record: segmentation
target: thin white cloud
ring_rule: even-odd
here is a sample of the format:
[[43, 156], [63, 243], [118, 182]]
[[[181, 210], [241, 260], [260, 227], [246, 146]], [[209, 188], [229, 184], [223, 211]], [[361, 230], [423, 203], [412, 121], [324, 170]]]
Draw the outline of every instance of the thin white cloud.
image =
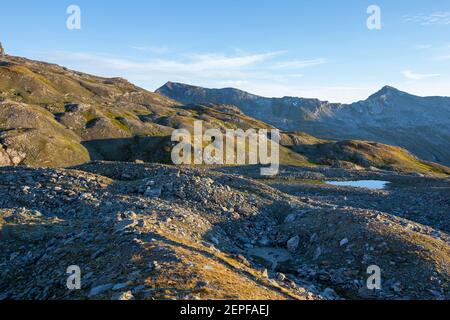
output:
[[416, 81], [425, 79], [439, 76], [439, 74], [422, 74], [414, 72], [410, 70], [405, 70], [401, 72], [405, 78], [406, 77], [409, 80], [414, 80]]
[[405, 21], [418, 23], [422, 25], [450, 25], [450, 11], [439, 11], [428, 14], [411, 15], [405, 16]]
[[53, 57], [59, 60], [85, 62], [83, 63], [95, 64], [99, 67], [106, 67], [118, 71], [137, 72], [142, 73], [149, 72], [186, 73], [191, 74], [204, 72], [206, 73], [211, 72], [215, 74], [219, 71], [234, 71], [243, 69], [261, 64], [281, 54], [280, 52], [272, 52], [260, 54], [233, 56], [229, 56], [217, 54], [190, 54], [183, 57], [174, 59], [158, 58], [153, 58], [143, 61], [138, 61], [95, 54], [81, 53], [69, 53], [62, 52], [58, 53], [52, 53]]
[[277, 69], [296, 69], [310, 67], [324, 64], [327, 62], [326, 59], [320, 58], [316, 59], [306, 60], [295, 60], [280, 62], [275, 64], [270, 68]]
[[234, 56], [227, 56], [219, 54], [198, 54], [188, 55], [193, 64], [199, 66], [204, 69], [215, 68], [225, 69], [234, 68], [240, 68], [254, 65], [260, 63], [264, 62], [280, 55], [284, 54], [284, 51], [274, 51], [276, 52], [271, 52], [259, 54], [242, 55]]
[[[287, 52], [281, 51], [251, 54], [242, 52], [229, 55], [213, 53], [197, 54], [187, 54], [175, 56], [167, 55], [163, 58], [157, 55], [145, 60], [125, 59], [102, 54], [55, 52], [45, 54], [45, 59], [58, 63], [77, 70], [109, 77], [121, 76], [149, 88], [169, 80], [174, 81], [185, 81], [189, 83], [198, 80], [210, 83], [239, 83], [247, 81], [285, 82], [289, 80], [301, 78], [303, 74], [289, 70], [280, 69], [280, 64], [290, 64], [281, 60]], [[310, 66], [319, 64], [323, 60], [308, 60]], [[306, 62], [301, 65], [306, 66]]]

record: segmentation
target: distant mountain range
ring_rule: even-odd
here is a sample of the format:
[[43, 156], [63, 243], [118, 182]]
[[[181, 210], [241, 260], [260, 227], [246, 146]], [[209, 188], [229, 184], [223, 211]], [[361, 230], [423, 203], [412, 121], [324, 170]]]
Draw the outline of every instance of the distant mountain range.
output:
[[183, 103], [210, 103], [234, 105], [240, 108], [245, 114], [287, 131], [301, 131], [325, 139], [359, 139], [375, 141], [405, 148], [421, 158], [450, 166], [450, 97], [420, 97], [386, 86], [366, 100], [348, 104], [332, 103], [315, 99], [298, 98], [296, 97], [268, 98], [251, 94], [247, 92], [232, 88], [218, 89], [210, 89], [178, 83], [169, 82], [156, 91], [165, 96]]

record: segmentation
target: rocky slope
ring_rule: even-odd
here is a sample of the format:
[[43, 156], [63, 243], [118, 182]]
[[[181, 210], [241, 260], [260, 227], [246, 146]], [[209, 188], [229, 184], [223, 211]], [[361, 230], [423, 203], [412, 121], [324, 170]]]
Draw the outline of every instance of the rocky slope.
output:
[[[5, 56], [0, 64], [0, 165], [28, 165], [33, 166], [62, 167], [79, 164], [94, 160], [167, 162], [170, 160], [171, 136], [173, 129], [185, 128], [191, 131], [195, 120], [204, 120], [204, 130], [211, 128], [226, 129], [273, 128], [262, 122], [248, 117], [232, 106], [224, 105], [183, 105], [165, 97], [139, 88], [120, 78], [107, 79], [69, 70], [63, 67], [17, 57]], [[303, 157], [283, 147], [281, 151], [283, 161], [290, 164], [303, 164], [308, 162]]]
[[83, 163], [90, 160], [92, 151], [83, 145], [85, 141], [128, 138], [140, 133], [157, 135], [165, 129], [166, 134], [169, 129], [140, 121], [138, 117], [150, 115], [152, 110], [168, 109], [177, 103], [171, 100], [136, 87], [122, 79], [106, 79], [77, 72], [58, 66], [11, 56], [5, 56], [0, 65], [0, 119], [1, 143], [4, 153], [17, 153], [21, 155], [18, 163], [35, 166], [65, 166]]
[[[448, 217], [450, 181], [436, 178], [422, 178], [379, 171], [365, 172], [338, 169], [283, 167], [282, 175], [275, 180], [265, 181], [252, 179], [259, 169], [252, 167], [207, 169], [124, 163], [93, 163], [69, 169], [0, 168], [0, 193], [9, 196], [0, 198], [0, 299], [300, 299], [449, 299], [450, 254], [449, 221]], [[314, 177], [321, 180], [366, 178], [390, 180], [394, 183], [386, 190], [372, 190], [329, 186], [305, 181]], [[366, 290], [367, 267], [375, 264], [382, 269], [382, 289], [375, 292]], [[82, 274], [81, 290], [68, 291], [66, 269], [72, 265], [80, 266]]]
[[[203, 120], [206, 128], [232, 129], [273, 128], [270, 124], [249, 116], [232, 104], [181, 103], [137, 87], [122, 79], [107, 79], [69, 70], [63, 67], [11, 56], [0, 57], [0, 195], [0, 281], [0, 299], [292, 299], [305, 300], [330, 299], [449, 299], [450, 247], [449, 231], [450, 185], [449, 168], [420, 160], [404, 149], [367, 141], [331, 141], [294, 131], [282, 132], [280, 149], [282, 166], [279, 176], [262, 180], [258, 166], [194, 167], [147, 164], [141, 162], [168, 162], [172, 144], [169, 139], [174, 128], [191, 130], [195, 120]], [[357, 180], [361, 178], [393, 182], [384, 191], [326, 185], [327, 180]], [[378, 265], [382, 271], [382, 289], [373, 293], [366, 288], [367, 267]], [[66, 285], [68, 266], [79, 265], [82, 274], [80, 290], [69, 290]]]
[[287, 131], [299, 130], [324, 139], [350, 139], [376, 141], [405, 148], [419, 157], [429, 161], [438, 162], [445, 165], [450, 165], [450, 97], [419, 97], [398, 90], [392, 87], [386, 86], [366, 100], [347, 105], [327, 102], [318, 100], [292, 97], [276, 98], [267, 98], [250, 94], [246, 92], [231, 88], [221, 89], [209, 89], [182, 84], [169, 82], [156, 92], [185, 103], [193, 103], [206, 102], [232, 104], [237, 106], [248, 115], [256, 118]]
[[[85, 163], [92, 160], [131, 161], [140, 160], [148, 162], [169, 163], [172, 145], [170, 137], [174, 129], [186, 129], [192, 132], [194, 121], [203, 120], [205, 130], [210, 128], [227, 129], [270, 129], [275, 127], [248, 116], [235, 106], [224, 104], [183, 104], [137, 87], [120, 78], [107, 79], [66, 69], [59, 66], [12, 56], [3, 56], [0, 65], [0, 165], [26, 165], [38, 167], [63, 167]], [[427, 174], [449, 174], [449, 169], [435, 164], [423, 162], [401, 149], [393, 149], [388, 146], [364, 143], [364, 147], [346, 148], [344, 144], [325, 141], [300, 132], [284, 132], [281, 136], [280, 163], [292, 165], [329, 165], [351, 167], [369, 167]], [[348, 142], [355, 145], [362, 146], [362, 142]]]
[[324, 142], [312, 144], [297, 144], [291, 147], [296, 152], [303, 155], [311, 162], [338, 167], [357, 168], [375, 168], [403, 172], [411, 172], [441, 175], [450, 175], [450, 169], [445, 166], [421, 160], [414, 156], [406, 150], [401, 148], [374, 142], [351, 140], [345, 140], [336, 142]]

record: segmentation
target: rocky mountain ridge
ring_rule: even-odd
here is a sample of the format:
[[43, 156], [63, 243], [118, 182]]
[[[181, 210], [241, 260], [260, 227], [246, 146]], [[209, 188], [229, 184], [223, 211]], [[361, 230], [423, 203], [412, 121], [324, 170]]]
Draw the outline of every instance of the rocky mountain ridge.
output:
[[210, 89], [178, 83], [169, 82], [159, 89], [155, 91], [184, 103], [196, 103], [203, 102], [232, 104], [238, 107], [248, 115], [287, 131], [301, 131], [323, 139], [346, 140], [368, 140], [405, 148], [420, 158], [446, 165], [450, 165], [450, 97], [419, 97], [401, 91], [389, 86], [385, 87], [365, 100], [350, 104], [332, 103], [315, 99], [309, 99], [292, 97], [276, 98], [267, 98], [250, 94], [246, 92], [231, 88], [219, 89]]
[[[171, 135], [174, 129], [186, 129], [192, 132], [194, 121], [203, 120], [204, 129], [215, 128], [222, 130], [231, 129], [272, 129], [272, 125], [249, 116], [234, 105], [205, 103], [201, 104], [185, 104], [135, 86], [122, 78], [103, 78], [71, 70], [60, 66], [6, 55], [0, 67], [0, 165], [27, 165], [37, 167], [64, 167], [81, 164], [94, 160], [125, 161], [136, 161], [170, 163]], [[281, 132], [281, 163], [292, 165], [324, 165], [386, 169], [427, 174], [447, 174], [450, 169], [418, 159], [404, 150], [383, 145], [358, 142], [343, 144], [316, 138], [300, 132]], [[350, 145], [365, 146], [364, 148], [348, 147]]]

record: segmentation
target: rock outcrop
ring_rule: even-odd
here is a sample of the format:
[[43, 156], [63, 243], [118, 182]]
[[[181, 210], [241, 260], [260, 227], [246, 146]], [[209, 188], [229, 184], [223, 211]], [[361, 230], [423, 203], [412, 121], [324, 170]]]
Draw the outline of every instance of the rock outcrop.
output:
[[0, 167], [5, 166], [16, 166], [21, 164], [26, 157], [26, 154], [22, 152], [10, 149], [5, 149], [0, 143]]

